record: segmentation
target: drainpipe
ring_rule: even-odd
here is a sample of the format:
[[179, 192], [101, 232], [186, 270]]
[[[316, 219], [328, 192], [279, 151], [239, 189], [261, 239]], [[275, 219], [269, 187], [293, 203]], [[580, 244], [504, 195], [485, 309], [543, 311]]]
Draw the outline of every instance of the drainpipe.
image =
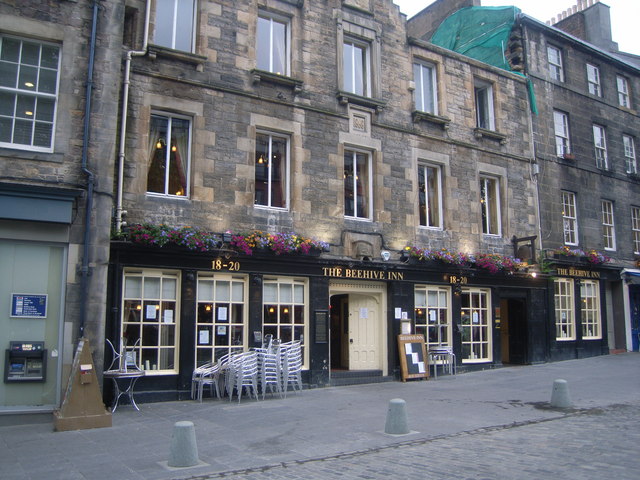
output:
[[84, 337], [84, 329], [87, 316], [87, 306], [89, 266], [89, 244], [91, 236], [91, 219], [93, 204], [93, 196], [95, 180], [94, 174], [87, 167], [87, 163], [90, 134], [91, 105], [93, 86], [93, 76], [96, 42], [96, 36], [98, 12], [99, 9], [98, 0], [94, 0], [89, 55], [85, 99], [86, 97], [83, 131], [83, 139], [81, 163], [82, 172], [87, 176], [87, 195], [85, 217], [85, 223], [83, 243], [83, 250], [81, 272], [80, 318], [79, 321], [79, 338]]
[[147, 54], [148, 40], [150, 17], [150, 0], [146, 0], [146, 7], [143, 42], [143, 46], [141, 50], [132, 50], [127, 52], [125, 63], [123, 89], [123, 96], [121, 116], [120, 138], [118, 159], [117, 200], [115, 216], [116, 216], [115, 222], [116, 232], [120, 232], [124, 223], [122, 219], [126, 213], [123, 209], [123, 184], [124, 170], [127, 121], [128, 103], [130, 80], [131, 61], [134, 56], [143, 56]]

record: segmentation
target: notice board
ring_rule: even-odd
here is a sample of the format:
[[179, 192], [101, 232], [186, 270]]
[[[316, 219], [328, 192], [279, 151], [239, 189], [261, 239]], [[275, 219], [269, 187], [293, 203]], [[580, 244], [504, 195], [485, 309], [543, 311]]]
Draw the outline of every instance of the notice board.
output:
[[406, 381], [406, 379], [419, 378], [429, 378], [428, 358], [426, 354], [425, 340], [423, 335], [411, 334], [406, 335], [398, 335], [398, 345], [401, 369], [402, 381]]

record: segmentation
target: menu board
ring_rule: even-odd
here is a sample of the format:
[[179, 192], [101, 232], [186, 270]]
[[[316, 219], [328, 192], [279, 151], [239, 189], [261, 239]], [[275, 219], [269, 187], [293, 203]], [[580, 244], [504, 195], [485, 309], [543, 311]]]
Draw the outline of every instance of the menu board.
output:
[[28, 318], [46, 318], [47, 314], [47, 294], [12, 294], [11, 305], [11, 317]]
[[401, 369], [402, 381], [406, 381], [406, 379], [419, 378], [429, 378], [429, 373], [428, 358], [426, 354], [425, 340], [423, 335], [410, 334], [406, 335], [398, 335], [398, 345]]

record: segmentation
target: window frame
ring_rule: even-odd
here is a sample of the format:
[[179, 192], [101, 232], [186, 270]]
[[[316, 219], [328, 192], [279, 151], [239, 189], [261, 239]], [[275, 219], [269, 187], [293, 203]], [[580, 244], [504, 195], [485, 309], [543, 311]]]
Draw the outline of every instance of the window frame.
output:
[[621, 75], [616, 75], [616, 84], [618, 96], [618, 105], [627, 108], [631, 108], [631, 100], [629, 90], [629, 82], [627, 78]]
[[[441, 165], [420, 161], [418, 164], [417, 188], [418, 186], [418, 214], [420, 227], [437, 230], [443, 230], [443, 200], [444, 202], [442, 173], [443, 169]], [[430, 201], [433, 197], [429, 188], [428, 178], [433, 178], [426, 174], [429, 170], [433, 170], [435, 175], [436, 188], [435, 195], [437, 203], [435, 211], [437, 216], [436, 221], [432, 223], [429, 213], [432, 211], [432, 206]], [[424, 180], [424, 188], [421, 183], [421, 173]]]
[[[256, 130], [256, 147], [254, 151], [254, 207], [259, 208], [273, 210], [288, 211], [290, 207], [290, 194], [291, 188], [290, 183], [291, 177], [290, 170], [291, 161], [290, 157], [291, 149], [291, 139], [290, 135], [264, 130]], [[273, 197], [272, 193], [273, 189], [273, 162], [267, 161], [267, 194], [268, 204], [256, 203], [258, 190], [258, 171], [257, 173], [258, 164], [261, 164], [257, 148], [259, 136], [268, 137], [268, 151], [267, 158], [271, 160], [273, 149], [273, 143], [274, 139], [284, 140], [285, 146], [284, 172], [281, 172], [285, 186], [283, 194], [283, 200], [284, 206], [276, 206], [272, 205]]]
[[[343, 198], [344, 202], [344, 218], [351, 219], [362, 221], [372, 221], [373, 217], [373, 152], [368, 151], [351, 147], [345, 147], [343, 156], [344, 186]], [[367, 176], [368, 176], [366, 188], [367, 199], [366, 211], [366, 216], [358, 216], [358, 194], [358, 171], [355, 167], [355, 175], [351, 175], [353, 178], [353, 187], [350, 193], [353, 195], [354, 200], [353, 211], [353, 215], [347, 214], [347, 183], [349, 175], [345, 162], [349, 153], [351, 154], [351, 158], [353, 165], [357, 166], [357, 155], [365, 155], [367, 162]]]
[[[180, 313], [181, 275], [180, 271], [168, 269], [154, 269], [124, 268], [122, 275], [122, 285], [121, 312], [119, 323], [121, 337], [129, 339], [128, 344], [137, 354], [140, 368], [145, 370], [145, 375], [178, 375], [180, 370], [180, 330], [181, 324]], [[153, 369], [153, 363], [146, 364], [149, 351], [157, 350], [156, 359], [161, 360], [161, 350], [173, 350], [173, 369]], [[160, 312], [157, 320], [151, 321], [140, 318], [140, 321], [125, 321], [125, 315], [134, 311], [127, 307], [127, 302], [137, 302], [141, 303], [134, 309], [146, 317], [150, 308], [157, 302], [156, 310]], [[160, 296], [152, 297], [145, 292], [145, 279], [159, 279], [160, 283], [159, 291]], [[127, 278], [141, 278], [140, 296], [127, 295]], [[174, 328], [173, 344], [160, 345], [161, 333], [164, 327], [168, 328], [170, 323]], [[136, 345], [136, 340], [128, 338], [127, 329], [128, 324], [134, 327], [139, 324], [140, 332], [140, 343]], [[157, 340], [155, 345], [145, 343], [145, 333], [150, 336], [149, 331], [154, 327], [158, 328]], [[167, 298], [164, 282], [168, 280], [175, 281], [174, 299]], [[173, 314], [169, 317], [164, 313], [169, 310], [162, 307], [163, 303], [173, 303], [174, 307]], [[173, 321], [167, 321], [168, 317]], [[158, 366], [159, 361], [154, 365]]]
[[625, 134], [622, 135], [626, 170], [626, 174], [637, 174], [637, 164], [635, 144], [635, 140], [633, 136]]
[[[562, 50], [559, 48], [552, 45], [547, 45], [547, 62], [549, 70], [550, 79], [560, 82], [564, 82], [565, 80]], [[552, 51], [557, 58], [552, 59], [551, 55]]]
[[567, 278], [556, 278], [554, 281], [554, 305], [556, 333], [555, 337], [556, 341], [572, 341], [576, 340], [576, 328], [575, 283], [573, 279]]
[[[6, 40], [19, 42], [18, 62], [7, 59], [0, 59], [1, 63], [10, 63], [15, 65], [15, 82], [13, 87], [0, 86], [0, 93], [12, 97], [13, 106], [11, 115], [3, 115], [0, 119], [4, 118], [11, 123], [11, 136], [10, 141], [0, 141], [0, 147], [44, 153], [53, 153], [55, 145], [55, 136], [57, 124], [57, 113], [59, 101], [59, 91], [61, 67], [62, 46], [58, 44], [29, 38], [0, 34], [0, 54], [3, 50]], [[16, 142], [16, 122], [29, 123], [29, 144]], [[40, 82], [46, 72], [55, 72], [55, 78], [54, 92], [40, 91]], [[35, 45], [38, 49], [38, 64], [23, 63], [25, 51], [25, 44]], [[57, 57], [57, 64], [55, 68], [42, 65], [42, 52], [43, 48], [54, 50]], [[37, 130], [38, 125], [44, 125], [49, 126], [46, 133], [49, 138], [49, 146], [33, 145], [39, 131]], [[52, 102], [50, 119], [38, 119], [38, 108], [45, 109], [46, 102]], [[31, 109], [24, 112], [25, 116], [18, 116], [19, 107]], [[22, 84], [34, 90], [19, 88]], [[31, 69], [31, 76], [35, 75], [35, 78], [28, 78]], [[33, 102], [28, 106], [23, 102]], [[36, 81], [35, 85], [31, 80]]]
[[496, 129], [494, 102], [494, 89], [492, 83], [478, 79], [474, 79], [474, 102], [476, 114], [476, 127], [486, 130], [495, 131]]
[[[193, 133], [193, 118], [189, 116], [161, 111], [153, 110], [150, 115], [149, 124], [149, 149], [158, 149], [161, 142], [162, 138], [158, 136], [158, 141], [153, 144], [155, 135], [152, 135], [151, 128], [153, 117], [167, 119], [167, 131], [162, 148], [166, 149], [164, 161], [164, 167], [165, 175], [163, 192], [149, 191], [149, 176], [154, 156], [152, 159], [147, 161], [147, 174], [146, 195], [171, 198], [189, 199], [191, 191], [191, 169]], [[170, 145], [172, 136], [173, 124], [175, 120], [184, 121], [188, 122], [188, 133], [186, 142], [187, 152], [187, 164], [184, 170], [185, 191], [182, 195], [169, 193], [172, 155], [173, 148], [166, 148], [166, 145]], [[149, 158], [152, 155], [148, 153]]]
[[[416, 285], [414, 288], [415, 333], [424, 335], [426, 345], [428, 349], [432, 347], [453, 347], [453, 330], [452, 313], [453, 309], [452, 305], [451, 288], [434, 285]], [[419, 297], [422, 293], [424, 297], [424, 302], [420, 302]], [[444, 297], [446, 304], [441, 304]], [[436, 302], [431, 301], [434, 295]]]
[[[553, 110], [556, 156], [561, 158], [572, 153], [571, 148], [569, 120], [568, 113], [557, 110]], [[562, 132], [559, 131], [561, 128]]]
[[631, 227], [633, 247], [633, 254], [640, 254], [640, 206], [631, 206]]
[[582, 279], [580, 283], [581, 307], [580, 315], [581, 321], [581, 331], [582, 339], [587, 340], [597, 340], [602, 338], [602, 320], [600, 300], [600, 281], [589, 279]]
[[[241, 275], [218, 273], [198, 272], [196, 288], [196, 316], [194, 324], [195, 331], [194, 360], [196, 368], [204, 363], [217, 361], [222, 355], [245, 351], [248, 347], [249, 329], [248, 316], [248, 283], [246, 275]], [[242, 329], [241, 335], [242, 343], [233, 345], [231, 340], [232, 334], [232, 328]], [[242, 285], [242, 299], [235, 298], [234, 285]], [[228, 336], [230, 340], [225, 344], [216, 342], [219, 336]], [[220, 287], [225, 282], [229, 283], [228, 297], [224, 297], [224, 289]], [[209, 331], [208, 342], [204, 342], [200, 334], [204, 331]], [[219, 335], [219, 327], [227, 327], [229, 332]], [[238, 305], [242, 306], [241, 319], [237, 321]], [[206, 291], [205, 287], [210, 282], [211, 291]], [[224, 312], [219, 309], [226, 308]]]
[[[421, 61], [415, 61], [413, 65], [415, 90], [414, 91], [414, 106], [417, 111], [428, 113], [434, 115], [438, 115], [437, 69], [435, 64]], [[428, 99], [431, 103], [432, 109], [425, 108], [425, 104]], [[429, 93], [429, 95], [424, 94]]]
[[[563, 240], [564, 244], [574, 246], [578, 245], [578, 225], [577, 210], [576, 195], [574, 192], [562, 191], [562, 203], [563, 235]], [[569, 242], [567, 239], [567, 234], [574, 239], [569, 238]]]
[[[498, 237], [502, 236], [501, 190], [500, 185], [500, 178], [484, 174], [480, 176], [480, 203], [483, 235]], [[488, 195], [493, 191], [495, 199]], [[488, 189], [487, 187], [494, 187]]]
[[604, 170], [609, 170], [608, 155], [606, 137], [606, 131], [605, 127], [597, 124], [592, 124], [593, 132], [594, 152], [596, 163], [597, 168]]
[[[462, 363], [472, 364], [473, 363], [485, 363], [493, 361], [493, 326], [491, 298], [491, 292], [489, 289], [475, 288], [463, 288], [461, 294], [461, 302], [460, 306], [461, 312], [460, 328], [461, 342], [461, 355]], [[469, 301], [467, 306], [464, 298], [469, 294]], [[485, 355], [478, 356], [475, 350], [480, 350], [480, 353]], [[465, 355], [468, 346], [469, 355]], [[465, 335], [466, 330], [469, 330], [469, 334]], [[478, 345], [480, 348], [473, 348]], [[464, 320], [466, 315], [468, 320]]]
[[[154, 43], [162, 47], [182, 52], [195, 53], [196, 45], [196, 38], [198, 6], [199, 0], [186, 0], [192, 2], [192, 9], [190, 21], [191, 34], [189, 40], [190, 45], [188, 49], [180, 48], [176, 45], [176, 36], [177, 32], [184, 28], [184, 25], [178, 25], [180, 22], [177, 11], [179, 3], [185, 0], [155, 0], [155, 13], [154, 36]], [[159, 11], [159, 7], [164, 6], [170, 7], [170, 2], [173, 2], [173, 10], [171, 18], [172, 22], [171, 27], [171, 42], [165, 42], [164, 39], [158, 39], [158, 34], [159, 28], [158, 19], [162, 17], [163, 13]]]
[[[373, 83], [372, 60], [371, 56], [372, 52], [372, 45], [370, 41], [351, 35], [345, 34], [342, 43], [342, 80], [341, 84], [343, 91], [351, 94], [369, 98], [373, 97]], [[359, 80], [362, 84], [362, 90], [359, 94], [358, 89], [356, 84], [358, 80], [357, 75], [357, 69], [354, 62], [356, 48], [360, 48], [362, 52], [362, 63], [363, 71]], [[349, 72], [347, 69], [347, 64], [346, 60], [347, 56], [346, 46], [351, 46], [350, 50], [351, 54], [351, 65], [354, 65]], [[351, 89], [347, 88], [347, 77], [348, 73], [350, 77]]]
[[[279, 75], [287, 77], [291, 77], [291, 19], [286, 16], [267, 11], [263, 9], [259, 9], [256, 25], [256, 68], [269, 72], [275, 75]], [[284, 34], [283, 38], [284, 46], [284, 72], [277, 72], [273, 60], [275, 56], [274, 35], [273, 23], [278, 23], [284, 25]], [[261, 44], [260, 38], [261, 20], [269, 21], [269, 42], [268, 47]], [[260, 51], [263, 47], [268, 48], [269, 66], [265, 69], [259, 62], [259, 58], [261, 58]]]
[[601, 97], [603, 96], [601, 81], [600, 72], [599, 67], [589, 63], [586, 64], [587, 74], [587, 79], [588, 89], [589, 93], [596, 96]]
[[616, 251], [615, 221], [614, 216], [614, 205], [612, 201], [606, 200], [601, 200], [601, 214], [604, 249], [610, 251]]

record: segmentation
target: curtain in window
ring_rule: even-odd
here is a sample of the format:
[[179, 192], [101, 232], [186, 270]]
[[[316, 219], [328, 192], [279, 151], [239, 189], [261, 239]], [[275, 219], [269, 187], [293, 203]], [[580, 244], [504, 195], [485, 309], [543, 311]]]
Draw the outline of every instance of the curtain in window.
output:
[[169, 181], [169, 189], [168, 194], [173, 195], [183, 196], [187, 194], [187, 173], [189, 153], [188, 149], [189, 135], [189, 121], [182, 119], [172, 119], [171, 124], [171, 147], [170, 158]]
[[165, 189], [166, 149], [167, 125], [167, 119], [161, 117], [151, 116], [150, 127], [148, 142], [148, 163], [147, 186], [147, 191], [157, 193], [165, 193]]

